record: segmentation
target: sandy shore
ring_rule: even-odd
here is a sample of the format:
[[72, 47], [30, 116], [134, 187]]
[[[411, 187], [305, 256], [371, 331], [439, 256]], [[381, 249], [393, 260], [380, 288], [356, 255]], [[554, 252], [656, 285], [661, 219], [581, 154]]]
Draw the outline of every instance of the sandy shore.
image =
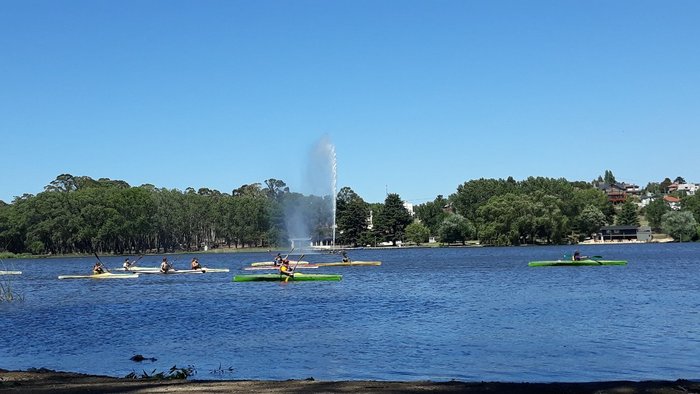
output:
[[137, 393], [335, 393], [524, 393], [528, 394], [543, 393], [613, 393], [617, 394], [640, 393], [668, 394], [675, 393], [700, 393], [700, 381], [679, 380], [675, 381], [645, 381], [641, 382], [619, 381], [583, 383], [512, 383], [490, 382], [432, 382], [428, 381], [406, 382], [364, 381], [340, 381], [334, 382], [307, 380], [269, 381], [239, 381], [167, 380], [136, 380], [44, 370], [34, 371], [12, 371], [0, 370], [0, 392], [65, 393], [118, 393], [122, 392]]

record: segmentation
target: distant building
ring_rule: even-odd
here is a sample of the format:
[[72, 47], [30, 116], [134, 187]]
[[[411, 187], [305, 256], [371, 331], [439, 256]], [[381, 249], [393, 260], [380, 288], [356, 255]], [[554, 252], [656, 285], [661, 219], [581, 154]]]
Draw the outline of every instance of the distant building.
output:
[[414, 212], [414, 205], [411, 203], [407, 202], [403, 202], [403, 205], [404, 207], [409, 213], [412, 217], [415, 215]]
[[680, 205], [680, 199], [676, 197], [668, 195], [667, 195], [663, 197], [664, 201], [669, 205], [671, 209], [676, 210], [680, 210], [681, 206]]
[[680, 191], [684, 191], [688, 195], [695, 195], [699, 188], [700, 190], [700, 185], [698, 184], [687, 183], [683, 184], [676, 184], [675, 186], [675, 190]]
[[619, 183], [611, 184], [603, 183], [598, 186], [599, 189], [605, 192], [608, 198], [608, 201], [614, 204], [622, 203], [626, 200], [627, 196], [627, 192], [624, 184], [617, 184]]
[[605, 226], [600, 229], [600, 233], [602, 241], [635, 241], [646, 242], [651, 241], [652, 235], [650, 227], [646, 226], [639, 227], [631, 225], [617, 225], [615, 226]]

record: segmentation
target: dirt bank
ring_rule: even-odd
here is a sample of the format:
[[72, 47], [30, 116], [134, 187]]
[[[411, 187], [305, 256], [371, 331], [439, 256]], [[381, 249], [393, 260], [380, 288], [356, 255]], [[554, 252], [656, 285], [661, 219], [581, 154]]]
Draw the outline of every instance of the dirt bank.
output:
[[685, 393], [700, 393], [700, 382], [683, 380], [671, 381], [653, 381], [635, 382], [623, 381], [580, 383], [509, 383], [483, 382], [433, 382], [427, 381], [409, 382], [359, 381], [344, 381], [332, 382], [308, 380], [273, 381], [209, 381], [187, 380], [134, 380], [45, 370], [33, 371], [10, 371], [0, 370], [0, 392], [65, 393], [115, 393], [119, 392], [140, 393], [338, 393], [522, 393], [530, 394], [567, 393], [613, 393], [617, 394], [640, 393], [670, 394]]

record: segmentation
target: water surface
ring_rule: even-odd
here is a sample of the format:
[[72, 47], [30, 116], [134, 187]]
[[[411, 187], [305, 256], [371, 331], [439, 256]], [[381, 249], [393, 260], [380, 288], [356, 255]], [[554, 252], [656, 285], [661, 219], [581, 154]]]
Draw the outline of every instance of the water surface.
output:
[[[395, 380], [578, 381], [700, 378], [700, 244], [651, 244], [643, 245], [581, 246], [581, 253], [628, 260], [628, 266], [580, 267], [527, 267], [527, 261], [553, 259], [574, 251], [569, 247], [462, 248], [359, 250], [349, 253], [354, 260], [382, 260], [380, 267], [326, 267], [313, 272], [343, 274], [342, 282], [260, 283], [233, 283], [230, 278], [251, 262], [270, 259], [266, 253], [198, 254], [204, 266], [231, 268], [230, 274], [179, 275], [142, 275], [137, 279], [111, 280], [57, 280], [58, 275], [88, 273], [94, 258], [68, 258], [2, 261], [7, 269], [21, 269], [25, 274], [12, 277], [14, 287], [25, 296], [25, 302], [0, 304], [0, 369], [24, 369], [35, 367], [117, 376], [193, 365], [199, 379], [283, 379], [312, 377], [323, 380]], [[158, 358], [155, 362], [135, 363], [128, 358], [136, 354]], [[306, 255], [309, 261], [338, 261], [331, 255]], [[183, 269], [192, 256], [169, 256]], [[140, 264], [157, 266], [160, 256], [146, 256]], [[108, 267], [117, 268], [124, 258], [103, 258]]]

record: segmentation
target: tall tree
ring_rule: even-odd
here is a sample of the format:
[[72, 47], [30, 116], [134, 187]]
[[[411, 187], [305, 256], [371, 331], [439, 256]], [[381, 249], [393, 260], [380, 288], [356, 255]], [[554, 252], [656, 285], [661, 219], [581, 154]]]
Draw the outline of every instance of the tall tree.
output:
[[605, 183], [611, 185], [616, 183], [615, 175], [614, 177], [612, 170], [606, 170], [605, 172], [604, 179]]
[[622, 204], [621, 210], [617, 218], [617, 225], [624, 225], [639, 226], [639, 220], [637, 212], [637, 208], [635, 204], [628, 200]]
[[385, 241], [390, 241], [394, 245], [403, 237], [406, 226], [412, 222], [412, 218], [409, 212], [404, 206], [399, 194], [391, 193], [386, 198], [383, 207], [377, 215], [375, 224], [376, 230], [383, 237]]
[[369, 205], [349, 187], [343, 187], [338, 193], [336, 200], [336, 223], [338, 231], [338, 241], [343, 244], [357, 246], [361, 241], [362, 234], [367, 231], [370, 212]]

